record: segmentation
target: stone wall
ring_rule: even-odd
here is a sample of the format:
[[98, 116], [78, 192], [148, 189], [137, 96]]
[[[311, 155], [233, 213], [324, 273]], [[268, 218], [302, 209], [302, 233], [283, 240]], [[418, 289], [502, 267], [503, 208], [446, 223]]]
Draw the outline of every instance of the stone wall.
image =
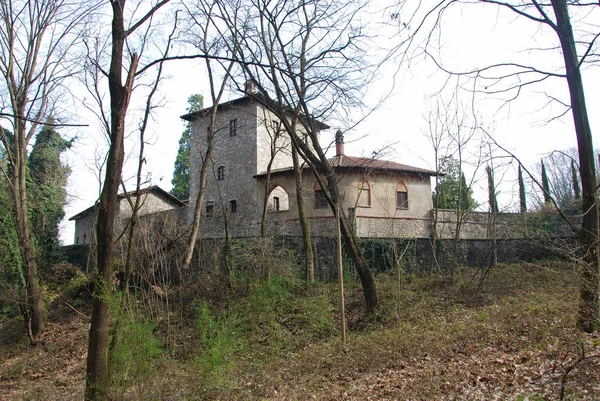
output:
[[[451, 267], [455, 249], [453, 240], [438, 240], [435, 245], [428, 239], [364, 238], [359, 241], [372, 270], [377, 273], [397, 269], [396, 259], [400, 259], [402, 269], [409, 272], [446, 271]], [[494, 243], [484, 240], [461, 240], [456, 244], [458, 266], [475, 268], [488, 267], [494, 250], [497, 255], [497, 261], [501, 263], [531, 262], [544, 259], [562, 257], [560, 250], [573, 246], [573, 241], [535, 242], [522, 239], [508, 239]], [[337, 278], [337, 257], [336, 238], [331, 236], [316, 236], [312, 238], [315, 257], [315, 276], [318, 280], [329, 281]], [[198, 244], [196, 267], [200, 270], [218, 272], [223, 244], [223, 239], [202, 239]], [[299, 275], [304, 275], [304, 256], [302, 238], [295, 236], [277, 236], [267, 239], [274, 245], [275, 251], [288, 255]], [[256, 245], [257, 238], [236, 238], [232, 258], [240, 258], [239, 250]], [[351, 258], [344, 252], [344, 269], [347, 274], [356, 275]]]
[[[460, 213], [450, 210], [431, 210], [430, 224], [435, 226], [436, 239], [454, 239], [458, 229], [459, 239], [523, 239], [553, 237], [564, 238], [574, 237], [573, 232], [557, 213], [502, 213], [468, 212]], [[574, 224], [580, 225], [579, 219], [574, 218]]]
[[[258, 193], [254, 176], [262, 166], [257, 165], [257, 134], [259, 119], [256, 102], [245, 100], [220, 109], [216, 118], [212, 160], [209, 166], [206, 183], [204, 203], [202, 207], [202, 221], [201, 237], [222, 237], [224, 232], [222, 216], [225, 209], [231, 209], [228, 218], [232, 229], [231, 234], [235, 236], [250, 236], [257, 235], [258, 213]], [[203, 157], [206, 151], [206, 136], [210, 121], [210, 114], [205, 116], [196, 118], [191, 124], [192, 129], [190, 165], [190, 198], [188, 212], [188, 224], [192, 223], [195, 205], [199, 190], [200, 171]], [[230, 130], [230, 123], [235, 120], [236, 127], [235, 136]], [[223, 167], [223, 175], [219, 177], [218, 167]], [[235, 202], [235, 212], [231, 211], [233, 202]], [[208, 207], [212, 208], [212, 215], [208, 211]]]

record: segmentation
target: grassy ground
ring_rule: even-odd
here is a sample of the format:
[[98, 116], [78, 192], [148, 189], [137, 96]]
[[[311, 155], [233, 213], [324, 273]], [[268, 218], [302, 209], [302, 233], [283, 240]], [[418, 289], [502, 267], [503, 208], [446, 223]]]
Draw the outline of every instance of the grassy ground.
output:
[[[348, 343], [342, 348], [338, 336], [337, 285], [321, 284], [307, 292], [294, 279], [277, 277], [268, 282], [238, 285], [235, 292], [207, 293], [206, 287], [193, 287], [179, 293], [173, 289], [168, 309], [164, 297], [153, 304], [141, 301], [121, 342], [135, 351], [120, 350], [112, 394], [114, 399], [198, 400], [433, 400], [560, 400], [600, 400], [600, 338], [596, 335], [584, 335], [574, 330], [577, 301], [577, 267], [562, 263], [496, 266], [480, 292], [471, 269], [459, 272], [452, 286], [444, 276], [379, 275], [377, 281], [381, 307], [378, 315], [365, 320], [362, 311], [362, 295], [359, 285], [347, 279]], [[18, 318], [1, 322], [0, 333], [0, 399], [80, 400], [83, 395], [87, 333], [86, 294], [71, 298], [54, 294], [50, 314], [51, 323], [38, 345], [29, 347]], [[139, 344], [157, 340], [156, 346], [139, 348]], [[152, 316], [152, 324], [141, 316]]]

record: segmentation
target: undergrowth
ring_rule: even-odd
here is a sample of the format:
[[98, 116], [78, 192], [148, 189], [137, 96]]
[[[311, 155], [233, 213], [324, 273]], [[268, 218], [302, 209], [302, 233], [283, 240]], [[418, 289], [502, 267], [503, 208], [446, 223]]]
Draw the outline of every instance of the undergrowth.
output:
[[271, 278], [253, 283], [247, 296], [234, 302], [226, 310], [212, 311], [208, 302], [202, 302], [197, 309], [196, 325], [201, 342], [201, 347], [195, 360], [198, 366], [205, 389], [210, 390], [217, 388], [234, 386], [236, 374], [245, 369], [256, 369], [269, 360], [328, 338], [335, 331], [335, 314], [329, 299], [324, 291], [316, 291], [315, 295], [307, 296], [299, 281], [281, 276], [272, 276]]
[[[375, 314], [365, 319], [363, 294], [359, 281], [346, 277], [346, 311], [349, 333], [347, 346], [339, 344], [338, 283], [316, 283], [309, 288], [291, 268], [284, 254], [264, 269], [259, 266], [261, 254], [273, 258], [258, 247], [247, 252], [246, 259], [254, 258], [256, 277], [238, 272], [232, 285], [210, 289], [205, 296], [191, 285], [169, 288], [170, 298], [156, 298], [152, 313], [135, 292], [126, 303], [118, 293], [111, 298], [112, 331], [110, 361], [111, 381], [110, 397], [116, 400], [207, 399], [235, 400], [374, 399], [557, 399], [561, 390], [566, 399], [591, 399], [600, 397], [598, 360], [589, 358], [600, 351], [600, 339], [596, 336], [583, 336], [574, 329], [578, 298], [576, 266], [560, 262], [553, 263], [502, 265], [494, 267], [480, 291], [478, 277], [474, 269], [457, 270], [453, 284], [442, 274], [417, 274], [389, 271], [376, 276], [379, 306]], [[65, 279], [64, 287], [71, 293], [85, 284], [78, 276]], [[582, 354], [588, 359], [577, 362]]]

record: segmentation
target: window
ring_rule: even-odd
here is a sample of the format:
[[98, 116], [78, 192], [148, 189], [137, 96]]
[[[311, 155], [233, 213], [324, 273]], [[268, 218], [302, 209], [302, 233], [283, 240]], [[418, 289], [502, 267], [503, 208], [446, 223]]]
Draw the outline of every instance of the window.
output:
[[408, 199], [408, 192], [405, 184], [401, 182], [399, 182], [396, 189], [397, 207], [399, 209], [407, 209], [409, 208]]
[[77, 237], [76, 240], [76, 244], [79, 244], [79, 237]]
[[363, 178], [359, 181], [358, 186], [358, 198], [357, 207], [371, 207], [370, 185], [367, 180]]
[[232, 213], [236, 213], [237, 211], [237, 200], [234, 199], [229, 201], [229, 212]]
[[223, 166], [219, 166], [217, 170], [217, 176], [218, 180], [224, 180], [225, 178], [225, 167]]
[[214, 203], [212, 202], [207, 202], [206, 207], [206, 216], [209, 217], [214, 215]]
[[83, 236], [83, 243], [85, 244], [86, 243], [86, 239], [87, 235], [85, 233]]
[[267, 200], [267, 210], [269, 213], [274, 212], [284, 212], [289, 210], [289, 196], [283, 187], [278, 185], [269, 192]]
[[237, 134], [237, 119], [233, 119], [229, 121], [229, 135], [232, 136], [236, 136]]
[[328, 203], [325, 194], [323, 190], [316, 190], [314, 191], [315, 201], [315, 208], [324, 208], [328, 207]]
[[319, 181], [315, 181], [314, 186], [313, 184], [314, 200], [315, 202], [314, 207], [317, 208], [325, 208], [329, 206], [326, 198], [325, 193], [321, 188]]

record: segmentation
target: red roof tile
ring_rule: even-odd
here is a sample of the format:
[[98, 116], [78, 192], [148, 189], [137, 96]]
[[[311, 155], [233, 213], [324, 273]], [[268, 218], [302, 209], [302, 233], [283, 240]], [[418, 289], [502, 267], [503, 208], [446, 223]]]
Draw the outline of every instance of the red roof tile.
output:
[[[438, 175], [435, 171], [420, 168], [402, 164], [391, 161], [368, 158], [364, 158], [342, 155], [338, 155], [328, 160], [330, 165], [335, 168], [350, 169], [356, 169], [385, 171], [411, 173], [416, 174], [430, 176]], [[271, 174], [283, 173], [293, 171], [293, 167], [284, 167], [286, 168], [275, 169], [271, 170]], [[255, 177], [266, 176], [266, 171], [255, 175]], [[303, 169], [307, 169], [309, 167], [303, 164]]]

